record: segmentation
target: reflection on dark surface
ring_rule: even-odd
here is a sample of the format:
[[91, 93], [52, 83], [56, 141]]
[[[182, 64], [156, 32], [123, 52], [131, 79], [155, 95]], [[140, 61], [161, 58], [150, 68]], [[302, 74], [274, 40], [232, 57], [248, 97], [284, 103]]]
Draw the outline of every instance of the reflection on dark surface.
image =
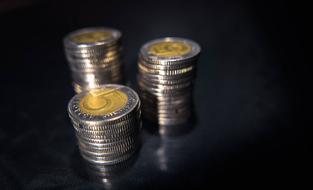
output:
[[166, 136], [170, 137], [181, 136], [185, 135], [191, 132], [195, 127], [197, 123], [196, 113], [195, 112], [193, 108], [193, 104], [192, 103], [191, 115], [188, 121], [185, 123], [178, 125], [162, 125], [158, 126], [158, 134], [161, 136]]
[[179, 125], [158, 125], [145, 120], [144, 121], [144, 128], [148, 130], [149, 133], [153, 135], [157, 135], [159, 139], [159, 143], [157, 149], [153, 150], [155, 157], [152, 161], [155, 162], [157, 169], [162, 172], [168, 172], [170, 173], [180, 171], [176, 168], [181, 166], [185, 161], [183, 157], [179, 156], [183, 154], [185, 148], [183, 143], [185, 136], [192, 132], [195, 128], [197, 124], [197, 119], [196, 114], [194, 110], [194, 104], [192, 104], [191, 109], [191, 116], [187, 122]]
[[112, 165], [96, 165], [86, 164], [86, 170], [89, 176], [90, 180], [96, 182], [96, 183], [100, 183], [104, 185], [105, 189], [114, 189], [114, 184], [118, 183], [118, 178], [125, 174], [134, 164], [136, 161], [138, 157], [138, 151], [136, 151], [132, 157], [127, 160], [123, 161], [123, 162]]
[[192, 102], [190, 110], [191, 114], [190, 118], [185, 123], [177, 125], [161, 125], [157, 124], [154, 122], [152, 122], [146, 118], [143, 118], [143, 128], [148, 132], [155, 135], [165, 136], [172, 137], [177, 136], [181, 136], [185, 135], [189, 133], [194, 129], [197, 124], [197, 116], [195, 112], [194, 105]]
[[[179, 156], [178, 155], [181, 155], [184, 151], [185, 148], [183, 143], [181, 143], [181, 140], [185, 137], [181, 136], [177, 136], [175, 137], [173, 136], [161, 135], [159, 145], [155, 151], [154, 150], [155, 157], [154, 161], [158, 170], [162, 172], [167, 172], [171, 173], [179, 171], [177, 168], [179, 165], [183, 165], [184, 161], [183, 157]], [[171, 134], [174, 135], [173, 131], [169, 130]], [[182, 132], [179, 130], [175, 132]], [[166, 126], [169, 127], [174, 127], [172, 126]]]
[[119, 178], [125, 175], [133, 166], [136, 162], [138, 158], [138, 155], [140, 151], [140, 148], [128, 159], [122, 162], [112, 165], [94, 165], [87, 162], [83, 159], [79, 153], [78, 149], [77, 147], [77, 152], [76, 150], [72, 156], [74, 158], [70, 161], [72, 166], [73, 172], [91, 186], [95, 187], [96, 188], [115, 189], [120, 187], [119, 182]]
[[[198, 66], [194, 95], [194, 100], [197, 118], [196, 126], [184, 136], [172, 137], [151, 134], [148, 130], [143, 131], [144, 142], [137, 161], [118, 177], [114, 177], [110, 182], [115, 189], [212, 189], [212, 181], [236, 181], [242, 184], [251, 181], [259, 181], [253, 185], [265, 184], [270, 178], [281, 186], [294, 182], [301, 186], [306, 178], [310, 185], [313, 178], [308, 175], [312, 161], [312, 136], [308, 129], [312, 116], [308, 108], [306, 98], [302, 95], [308, 88], [311, 75], [308, 68], [308, 62], [304, 60], [304, 52], [298, 42], [304, 38], [302, 22], [308, 23], [301, 17], [308, 11], [298, 11], [304, 7], [303, 3], [282, 1], [187, 1], [159, 3], [145, 1], [136, 2], [102, 1], [70, 1], [38, 1], [37, 5], [1, 15], [1, 59], [3, 64], [1, 70], [2, 92], [0, 139], [0, 189], [103, 189], [104, 184], [97, 184], [90, 180], [77, 146], [73, 128], [70, 123], [66, 111], [68, 100], [73, 96], [68, 67], [62, 48], [62, 38], [69, 32], [78, 28], [88, 26], [110, 26], [120, 29], [125, 35], [125, 63], [126, 77], [131, 85], [135, 85], [137, 53], [141, 45], [148, 40], [169, 35], [187, 37], [199, 42], [203, 49]], [[296, 178], [301, 178], [300, 184]]]
[[90, 176], [96, 179], [113, 179], [117, 176], [121, 175], [125, 172], [135, 163], [138, 154], [138, 150], [132, 157], [120, 163], [119, 163], [112, 165], [94, 165], [87, 163], [86, 164], [86, 169]]

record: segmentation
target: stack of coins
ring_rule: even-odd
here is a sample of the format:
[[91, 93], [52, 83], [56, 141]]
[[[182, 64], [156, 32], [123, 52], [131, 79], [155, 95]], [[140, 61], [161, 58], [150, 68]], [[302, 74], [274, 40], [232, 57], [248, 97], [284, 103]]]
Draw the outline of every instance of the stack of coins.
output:
[[193, 82], [195, 75], [196, 64], [201, 50], [200, 46], [196, 43], [188, 39], [169, 37], [151, 41], [143, 45], [140, 51], [138, 65], [139, 72], [138, 77], [138, 82], [140, 90], [140, 95], [143, 102], [143, 114], [148, 119], [158, 123], [160, 125], [176, 125], [184, 123], [191, 117], [192, 96]]
[[141, 122], [140, 118], [141, 114], [139, 97], [135, 91], [125, 86], [112, 84], [104, 85], [97, 89], [82, 92], [74, 96], [70, 101], [68, 107], [68, 112], [75, 130], [81, 155], [90, 164], [96, 166], [109, 165], [121, 162], [129, 158], [136, 150], [139, 144], [139, 134], [141, 127]]
[[71, 33], [64, 38], [64, 47], [66, 56], [71, 70], [73, 82], [74, 90], [78, 93], [85, 90], [95, 89], [104, 84], [113, 83], [122, 83], [121, 52], [121, 33], [114, 29], [99, 27], [94, 28], [86, 28], [75, 31]]

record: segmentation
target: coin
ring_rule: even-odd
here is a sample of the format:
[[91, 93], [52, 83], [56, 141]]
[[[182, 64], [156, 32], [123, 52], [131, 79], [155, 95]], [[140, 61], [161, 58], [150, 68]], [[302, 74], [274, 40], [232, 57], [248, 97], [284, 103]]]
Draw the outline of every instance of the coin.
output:
[[128, 87], [114, 84], [106, 84], [108, 85], [103, 85], [96, 89], [82, 92], [74, 96], [70, 101], [68, 105], [68, 113], [74, 128], [78, 142], [79, 149], [82, 156], [86, 161], [92, 164], [114, 164], [122, 161], [130, 157], [135, 152], [139, 145], [139, 135], [141, 127], [141, 119], [140, 102], [139, 97], [135, 91]]
[[143, 45], [140, 51], [141, 56], [145, 58], [147, 61], [156, 63], [165, 64], [171, 64], [180, 63], [181, 60], [187, 61], [190, 59], [197, 57], [200, 53], [201, 49], [199, 45], [195, 42], [191, 40], [183, 38], [171, 37], [166, 37], [168, 38], [163, 38], [150, 41]]
[[191, 114], [193, 85], [196, 74], [196, 69], [197, 63], [201, 50], [200, 46], [195, 42], [189, 39], [172, 37], [153, 40], [148, 42], [141, 47], [138, 59], [138, 74], [137, 79], [140, 92], [140, 96], [143, 102], [143, 116], [149, 120], [156, 122], [160, 125], [171, 125], [180, 124], [187, 121]]
[[94, 43], [104, 41], [109, 39], [113, 37], [112, 36], [110, 32], [104, 31], [86, 31], [86, 32], [71, 36], [71, 40], [76, 43], [84, 44], [87, 43]]
[[121, 33], [117, 30], [112, 28], [100, 27], [92, 27], [90, 28], [86, 28], [80, 29], [70, 33], [65, 37], [64, 42], [65, 40], [65, 45], [71, 47], [75, 48], [78, 46], [76, 45], [83, 47], [91, 47], [95, 45], [100, 45], [111, 46], [119, 41], [121, 37]]
[[83, 28], [70, 33], [64, 38], [64, 48], [66, 56], [72, 75], [74, 91], [78, 93], [82, 91], [85, 91], [97, 88], [101, 85], [110, 83], [117, 84], [123, 82], [122, 71], [122, 60], [121, 32], [112, 28], [98, 27], [93, 27], [91, 28]]

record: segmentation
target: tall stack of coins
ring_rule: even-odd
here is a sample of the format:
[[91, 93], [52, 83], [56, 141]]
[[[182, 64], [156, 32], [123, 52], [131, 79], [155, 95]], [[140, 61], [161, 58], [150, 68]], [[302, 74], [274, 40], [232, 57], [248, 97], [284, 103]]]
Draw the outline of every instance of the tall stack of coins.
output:
[[125, 160], [131, 156], [136, 150], [139, 144], [139, 134], [141, 126], [141, 122], [140, 118], [141, 114], [139, 97], [135, 91], [125, 86], [112, 84], [104, 85], [97, 89], [82, 92], [74, 96], [70, 101], [68, 105], [68, 112], [75, 130], [81, 155], [89, 163], [95, 166], [108, 165], [114, 164]]
[[74, 90], [78, 93], [85, 90], [95, 89], [104, 84], [113, 83], [122, 83], [121, 52], [121, 33], [115, 29], [99, 27], [93, 28], [84, 28], [73, 32], [67, 35], [64, 39], [64, 43], [65, 53], [71, 70]]
[[195, 75], [196, 64], [201, 50], [200, 46], [196, 43], [188, 39], [169, 37], [151, 41], [143, 45], [140, 51], [138, 65], [139, 72], [138, 77], [138, 82], [140, 90], [140, 95], [143, 102], [143, 113], [146, 118], [158, 123], [160, 125], [176, 125], [184, 123], [191, 117], [192, 96], [193, 82]]

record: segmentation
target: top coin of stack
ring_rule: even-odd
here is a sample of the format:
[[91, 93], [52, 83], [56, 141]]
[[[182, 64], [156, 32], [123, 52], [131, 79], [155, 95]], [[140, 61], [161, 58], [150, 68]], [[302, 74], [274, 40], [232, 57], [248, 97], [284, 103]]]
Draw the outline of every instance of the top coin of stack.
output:
[[143, 101], [143, 113], [145, 117], [162, 125], [172, 125], [181, 124], [187, 121], [191, 115], [192, 97], [193, 81], [195, 74], [196, 65], [201, 49], [198, 44], [188, 39], [172, 37], [168, 37], [151, 41], [143, 45], [139, 54], [138, 68], [139, 68], [138, 80], [140, 91], [140, 95]]
[[103, 84], [112, 83], [121, 83], [122, 79], [121, 58], [121, 32], [115, 29], [100, 27], [96, 27], [92, 28], [86, 28], [80, 29], [69, 34], [64, 39], [64, 44], [65, 52], [72, 74], [74, 90], [78, 93], [82, 91], [96, 88]]
[[101, 168], [101, 165], [109, 165], [118, 163], [127, 159], [135, 152], [139, 144], [139, 134], [141, 126], [140, 113], [140, 101], [136, 92], [126, 86], [109, 84], [108, 85], [104, 85], [97, 89], [82, 92], [74, 96], [69, 103], [68, 108], [68, 112], [75, 130], [81, 154], [86, 161], [96, 167]]

